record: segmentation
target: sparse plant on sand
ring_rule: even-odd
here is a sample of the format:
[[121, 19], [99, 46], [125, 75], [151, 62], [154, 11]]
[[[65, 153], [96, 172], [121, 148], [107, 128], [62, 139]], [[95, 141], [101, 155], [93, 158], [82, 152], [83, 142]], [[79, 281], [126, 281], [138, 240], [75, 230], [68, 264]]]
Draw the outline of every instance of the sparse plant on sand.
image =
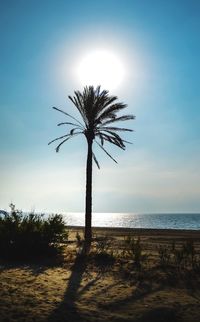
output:
[[112, 248], [113, 245], [112, 244], [108, 238], [104, 237], [105, 238], [96, 239], [94, 247], [94, 255], [95, 263], [104, 270], [108, 269], [108, 267], [112, 266], [115, 262], [116, 259]]
[[165, 267], [169, 266], [171, 259], [171, 251], [169, 247], [165, 245], [159, 245], [158, 249], [159, 263], [160, 264], [162, 268], [167, 268]]
[[133, 259], [134, 264], [136, 268], [140, 270], [142, 267], [142, 263], [147, 259], [147, 255], [143, 253], [143, 248], [142, 246], [140, 237], [139, 237], [136, 239], [132, 237], [128, 236], [127, 237], [125, 240], [125, 243], [126, 247], [124, 251], [124, 254], [126, 254]]
[[196, 255], [194, 244], [192, 240], [187, 240], [187, 241], [182, 244], [182, 245], [178, 247], [175, 244], [173, 249], [174, 261], [176, 266], [179, 270], [187, 268], [191, 268], [193, 269], [195, 267]]
[[159, 245], [158, 250], [159, 262], [162, 267], [165, 268], [172, 266], [178, 269], [178, 270], [193, 269], [199, 265], [197, 265], [198, 261], [198, 256], [195, 249], [194, 245], [193, 240], [188, 240], [186, 241], [180, 245], [178, 245], [174, 242], [172, 242], [171, 247], [169, 244], [168, 246], [164, 245]]

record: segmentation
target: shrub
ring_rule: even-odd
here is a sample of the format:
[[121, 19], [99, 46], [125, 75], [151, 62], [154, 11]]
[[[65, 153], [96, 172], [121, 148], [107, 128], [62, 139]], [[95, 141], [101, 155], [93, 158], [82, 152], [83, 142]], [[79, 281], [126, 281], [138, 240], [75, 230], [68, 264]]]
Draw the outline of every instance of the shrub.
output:
[[61, 215], [52, 215], [46, 218], [42, 215], [38, 215], [34, 213], [27, 214], [23, 214], [22, 211], [16, 210], [14, 205], [10, 204], [11, 209], [10, 213], [5, 214], [0, 217], [0, 257], [4, 257], [14, 259], [32, 258], [32, 257], [56, 255], [61, 251], [61, 244], [67, 240], [68, 236], [63, 219]]
[[173, 241], [171, 247], [164, 246], [160, 245], [158, 249], [159, 261], [161, 266], [165, 268], [170, 265], [176, 266], [175, 267], [179, 270], [180, 270], [188, 268], [196, 269], [198, 261], [198, 257], [195, 251], [193, 240], [186, 240], [182, 245], [178, 245], [178, 247]]
[[124, 252], [124, 254], [128, 254], [128, 256], [132, 258], [135, 266], [136, 266], [137, 269], [141, 269], [142, 267], [142, 262], [147, 259], [147, 255], [146, 255], [142, 253], [143, 251], [141, 241], [139, 236], [137, 239], [135, 239], [129, 236], [127, 236], [127, 237], [125, 240], [126, 248]]
[[158, 249], [159, 261], [160, 265], [164, 268], [167, 268], [165, 267], [169, 266], [171, 258], [171, 252], [170, 248], [164, 245], [160, 245]]
[[114, 264], [116, 259], [112, 250], [112, 246], [108, 238], [100, 238], [102, 239], [97, 239], [95, 243], [95, 251], [93, 255], [94, 257], [95, 263], [99, 268], [100, 270], [105, 271], [112, 267]]
[[193, 240], [187, 240], [183, 246], [183, 251], [185, 255], [185, 264], [188, 265], [190, 265], [193, 269], [195, 261], [195, 256], [196, 254], [194, 245]]
[[175, 264], [176, 265], [178, 269], [184, 269], [188, 267], [190, 267], [194, 268], [195, 265], [196, 255], [193, 240], [188, 240], [180, 247], [182, 248], [176, 248], [176, 246], [175, 246], [173, 251]]
[[96, 245], [95, 244], [96, 248], [96, 252], [99, 254], [101, 254], [104, 253], [102, 254], [108, 253], [110, 246], [110, 240], [109, 242], [108, 238], [104, 237], [104, 238], [97, 239], [95, 243]]

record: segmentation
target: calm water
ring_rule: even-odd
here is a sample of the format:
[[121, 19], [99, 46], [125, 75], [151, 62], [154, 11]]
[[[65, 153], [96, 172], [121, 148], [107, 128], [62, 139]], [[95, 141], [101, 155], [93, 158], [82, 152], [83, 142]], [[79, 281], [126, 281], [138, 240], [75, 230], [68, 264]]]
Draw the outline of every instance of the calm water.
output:
[[[93, 213], [92, 225], [98, 227], [113, 227], [136, 228], [146, 228], [169, 229], [196, 229], [200, 230], [200, 214], [144, 214], [122, 213]], [[64, 215], [65, 220], [67, 225], [78, 226], [84, 226], [84, 213], [69, 213]]]

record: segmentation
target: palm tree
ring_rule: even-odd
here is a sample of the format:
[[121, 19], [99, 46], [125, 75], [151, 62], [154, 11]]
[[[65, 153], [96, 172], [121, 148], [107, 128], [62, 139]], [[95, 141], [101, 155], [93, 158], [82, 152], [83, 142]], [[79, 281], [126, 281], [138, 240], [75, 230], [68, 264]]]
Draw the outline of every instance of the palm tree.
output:
[[131, 143], [122, 139], [117, 132], [124, 131], [132, 131], [131, 129], [115, 127], [115, 122], [130, 120], [136, 118], [132, 115], [117, 116], [117, 113], [127, 107], [127, 105], [119, 102], [116, 102], [117, 98], [116, 96], [110, 96], [108, 91], [106, 90], [101, 91], [100, 86], [96, 88], [92, 86], [86, 86], [82, 93], [79, 91], [74, 91], [74, 96], [68, 96], [71, 101], [78, 110], [82, 118], [82, 122], [64, 111], [56, 107], [52, 108], [64, 114], [73, 121], [69, 122], [63, 122], [58, 124], [58, 126], [65, 125], [72, 127], [68, 133], [49, 142], [48, 145], [58, 140], [62, 141], [56, 146], [56, 152], [59, 152], [61, 145], [70, 139], [78, 135], [83, 134], [87, 141], [87, 145], [88, 149], [87, 154], [86, 177], [86, 195], [85, 218], [85, 240], [90, 242], [92, 237], [91, 221], [92, 217], [92, 162], [94, 160], [98, 168], [100, 168], [98, 161], [93, 151], [93, 144], [95, 142], [114, 162], [118, 163], [107, 151], [104, 146], [104, 142], [108, 142], [124, 150], [125, 150], [125, 143]]

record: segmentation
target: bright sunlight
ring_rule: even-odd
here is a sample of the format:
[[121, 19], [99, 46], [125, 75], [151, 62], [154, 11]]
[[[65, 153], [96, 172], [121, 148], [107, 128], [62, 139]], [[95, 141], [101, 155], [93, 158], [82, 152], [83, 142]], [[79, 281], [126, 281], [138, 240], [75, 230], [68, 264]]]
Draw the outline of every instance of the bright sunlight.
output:
[[116, 89], [118, 87], [122, 84], [124, 78], [125, 70], [123, 65], [121, 61], [118, 56], [110, 51], [106, 50], [94, 50], [89, 53], [82, 58], [78, 64], [76, 73], [79, 80], [82, 86], [89, 85], [93, 85], [95, 86], [100, 85], [104, 88], [110, 90]]

